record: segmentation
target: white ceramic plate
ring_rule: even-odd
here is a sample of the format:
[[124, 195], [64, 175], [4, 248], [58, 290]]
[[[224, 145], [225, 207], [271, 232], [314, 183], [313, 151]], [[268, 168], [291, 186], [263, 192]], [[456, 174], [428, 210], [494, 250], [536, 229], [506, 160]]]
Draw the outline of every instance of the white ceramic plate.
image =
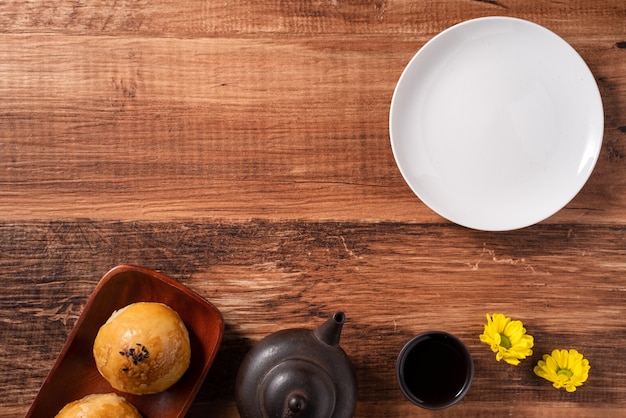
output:
[[390, 138], [395, 159], [404, 178], [416, 195], [433, 210], [450, 221], [474, 229], [496, 231], [517, 229], [540, 222], [561, 209], [578, 193], [589, 177], [598, 159], [602, 141], [604, 121], [601, 97], [593, 75], [579, 54], [560, 37], [542, 26], [523, 20], [505, 17], [486, 17], [463, 22], [448, 29], [433, 38], [412, 58], [398, 81], [390, 107]]

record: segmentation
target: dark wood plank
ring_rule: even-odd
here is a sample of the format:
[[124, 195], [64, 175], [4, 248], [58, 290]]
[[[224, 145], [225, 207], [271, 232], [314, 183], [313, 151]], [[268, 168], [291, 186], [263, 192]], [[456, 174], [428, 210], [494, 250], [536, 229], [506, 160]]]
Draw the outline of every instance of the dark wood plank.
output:
[[[447, 417], [474, 413], [490, 417], [524, 412], [551, 417], [557, 404], [561, 411], [576, 411], [575, 416], [590, 416], [607, 407], [607, 414], [626, 407], [626, 371], [613, 342], [624, 339], [623, 318], [625, 314], [623, 274], [626, 251], [626, 229], [619, 227], [545, 225], [509, 233], [475, 233], [459, 227], [443, 225], [409, 225], [393, 223], [269, 222], [260, 220], [243, 223], [50, 222], [0, 225], [2, 299], [0, 306], [0, 337], [4, 342], [0, 365], [6, 405], [23, 414], [45, 377], [90, 292], [104, 272], [118, 263], [130, 262], [161, 270], [213, 302], [223, 312], [227, 325], [223, 346], [190, 414], [224, 416], [234, 413], [234, 379], [241, 359], [255, 342], [275, 330], [291, 327], [314, 327], [337, 310], [345, 310], [348, 319], [340, 342], [355, 364], [359, 383], [358, 416], [378, 417], [416, 414], [416, 408], [404, 401], [394, 381], [394, 360], [403, 343], [421, 330], [444, 329], [465, 340], [475, 358], [476, 376], [472, 391], [461, 404], [440, 414]], [[517, 368], [496, 362], [488, 347], [478, 341], [486, 312], [501, 312], [523, 321], [536, 340], [535, 354]], [[592, 363], [589, 382], [574, 394], [560, 392], [532, 374], [532, 367], [541, 356], [555, 348], [578, 348]]]

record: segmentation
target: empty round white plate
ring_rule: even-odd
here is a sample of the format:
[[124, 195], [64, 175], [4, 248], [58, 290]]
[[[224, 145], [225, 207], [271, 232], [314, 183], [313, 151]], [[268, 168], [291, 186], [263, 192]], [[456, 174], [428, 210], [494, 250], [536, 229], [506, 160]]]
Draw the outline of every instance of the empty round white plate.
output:
[[602, 101], [594, 76], [578, 53], [564, 40], [546, 28], [525, 20], [505, 17], [485, 17], [460, 23], [440, 33], [423, 46], [404, 69], [394, 92], [390, 110], [390, 138], [394, 157], [405, 180], [416, 195], [429, 207], [443, 217], [462, 226], [479, 230], [498, 231], [518, 229], [540, 222], [560, 210], [578, 193], [590, 176], [600, 153], [604, 124]]

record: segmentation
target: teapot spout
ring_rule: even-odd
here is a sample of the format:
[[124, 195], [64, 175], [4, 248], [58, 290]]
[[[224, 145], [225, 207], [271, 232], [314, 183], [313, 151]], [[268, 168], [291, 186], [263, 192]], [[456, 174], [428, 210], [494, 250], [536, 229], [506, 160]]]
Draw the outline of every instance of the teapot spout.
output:
[[322, 342], [326, 344], [332, 346], [338, 346], [343, 325], [346, 319], [344, 312], [337, 312], [325, 322], [321, 324], [318, 328], [314, 330], [314, 335]]

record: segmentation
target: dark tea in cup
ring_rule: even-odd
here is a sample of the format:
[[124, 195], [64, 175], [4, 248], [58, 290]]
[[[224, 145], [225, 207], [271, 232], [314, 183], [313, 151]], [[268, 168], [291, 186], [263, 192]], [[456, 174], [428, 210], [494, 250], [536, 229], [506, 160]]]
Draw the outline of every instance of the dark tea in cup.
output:
[[442, 409], [453, 405], [462, 399], [469, 389], [473, 378], [474, 369], [471, 355], [468, 349], [459, 339], [448, 333], [439, 331], [431, 331], [417, 336], [410, 340], [403, 348], [398, 357], [396, 369], [398, 384], [405, 397], [418, 406], [428, 409]]

